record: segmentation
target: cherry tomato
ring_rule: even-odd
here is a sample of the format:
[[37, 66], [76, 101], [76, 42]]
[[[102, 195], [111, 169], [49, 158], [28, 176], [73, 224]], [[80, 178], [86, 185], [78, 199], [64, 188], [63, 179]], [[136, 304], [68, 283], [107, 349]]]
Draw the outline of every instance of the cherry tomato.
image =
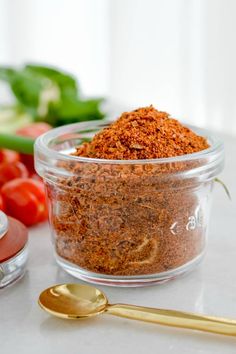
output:
[[42, 134], [46, 132], [52, 128], [49, 124], [42, 122], [35, 122], [37, 123], [33, 123], [22, 128], [17, 130], [15, 134], [25, 136], [29, 137], [36, 138]]
[[2, 195], [0, 195], [0, 209], [1, 211], [5, 211], [5, 205]]
[[4, 201], [5, 201], [7, 214], [23, 222], [26, 226], [30, 226], [42, 221], [44, 221], [47, 217], [47, 211], [45, 195], [44, 186], [42, 182], [27, 178], [17, 178], [5, 184], [4, 185], [1, 190]]
[[32, 174], [36, 173], [35, 169], [34, 168], [34, 157], [31, 155], [25, 154], [21, 154], [20, 157], [21, 161], [28, 169], [30, 174]]
[[30, 173], [29, 177], [33, 179], [33, 180], [37, 180], [38, 181], [43, 182], [43, 179], [36, 173]]
[[[19, 135], [34, 138], [36, 138], [42, 134], [46, 132], [52, 128], [49, 124], [42, 122], [37, 122], [26, 126], [16, 131], [16, 134]], [[32, 155], [22, 154], [20, 156], [21, 161], [25, 164], [31, 173], [36, 173], [36, 172], [34, 168], [34, 159]]]
[[8, 163], [1, 163], [0, 166], [0, 187], [7, 182], [13, 179], [18, 178], [27, 178], [29, 174], [27, 169], [24, 164], [18, 161], [17, 161], [10, 164]]
[[0, 163], [4, 162], [5, 163], [11, 163], [16, 162], [20, 160], [20, 156], [19, 153], [18, 153], [14, 151], [5, 149], [1, 149], [0, 152]]

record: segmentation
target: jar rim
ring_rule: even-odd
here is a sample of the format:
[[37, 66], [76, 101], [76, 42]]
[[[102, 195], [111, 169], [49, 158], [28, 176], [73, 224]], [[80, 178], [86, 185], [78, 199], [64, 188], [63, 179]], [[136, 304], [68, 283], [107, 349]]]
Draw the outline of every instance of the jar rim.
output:
[[223, 153], [224, 145], [222, 141], [216, 135], [209, 132], [209, 130], [200, 128], [192, 125], [185, 124], [185, 126], [189, 128], [199, 135], [204, 137], [208, 140], [210, 147], [201, 151], [173, 157], [148, 159], [133, 159], [121, 160], [109, 159], [93, 158], [70, 155], [50, 148], [49, 145], [54, 139], [63, 134], [73, 133], [76, 130], [88, 128], [93, 128], [101, 126], [102, 129], [113, 122], [105, 119], [103, 120], [96, 120], [76, 123], [70, 124], [55, 128], [43, 134], [36, 139], [34, 147], [35, 151], [40, 152], [47, 155], [47, 157], [61, 160], [88, 163], [119, 164], [123, 165], [128, 164], [156, 164], [180, 162], [185, 162], [208, 157], [216, 154]]

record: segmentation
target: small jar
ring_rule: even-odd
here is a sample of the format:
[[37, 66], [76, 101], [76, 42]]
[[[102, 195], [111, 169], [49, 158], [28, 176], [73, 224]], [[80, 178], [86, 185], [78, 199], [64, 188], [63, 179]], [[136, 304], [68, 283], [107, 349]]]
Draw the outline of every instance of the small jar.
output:
[[35, 147], [35, 162], [37, 172], [43, 177], [47, 191], [53, 243], [57, 262], [69, 273], [83, 280], [107, 285], [130, 286], [147, 285], [168, 280], [194, 268], [202, 259], [206, 245], [209, 211], [214, 179], [222, 171], [224, 158], [223, 144], [215, 137], [203, 130], [189, 127], [198, 134], [207, 138], [210, 148], [196, 153], [170, 158], [143, 160], [112, 160], [81, 157], [70, 155], [75, 151], [75, 147], [92, 138], [96, 133], [110, 124], [104, 121], [93, 121], [65, 126], [54, 129], [38, 138]]
[[27, 243], [28, 239], [28, 232], [26, 227], [22, 223], [15, 219], [10, 217], [7, 217], [4, 213], [0, 211], [0, 289], [12, 283], [23, 276], [25, 271], [28, 255], [28, 247]]

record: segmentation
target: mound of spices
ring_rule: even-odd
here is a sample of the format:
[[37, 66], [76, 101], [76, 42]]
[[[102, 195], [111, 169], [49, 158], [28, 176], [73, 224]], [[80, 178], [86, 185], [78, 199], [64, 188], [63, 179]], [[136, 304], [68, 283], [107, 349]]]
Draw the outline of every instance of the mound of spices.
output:
[[157, 111], [153, 106], [133, 110], [132, 112], [124, 112], [119, 119], [108, 127], [96, 135], [91, 142], [85, 144], [78, 148], [75, 155], [93, 158], [114, 159], [120, 160], [165, 158], [178, 156], [198, 152], [209, 147], [206, 139], [197, 135], [188, 128], [183, 126], [175, 119], [170, 118], [169, 114]]
[[[47, 183], [48, 196], [51, 203], [51, 220], [54, 230], [56, 251], [60, 257], [82, 268], [93, 272], [114, 275], [139, 275], [159, 273], [177, 268], [197, 258], [204, 250], [206, 225], [204, 206], [200, 204], [199, 181], [189, 178], [183, 178], [181, 173], [198, 166], [198, 161], [166, 162], [158, 163], [159, 158], [174, 157], [201, 151], [210, 147], [205, 138], [197, 135], [164, 112], [161, 112], [150, 106], [121, 114], [119, 119], [95, 135], [91, 141], [77, 147], [73, 155], [99, 159], [85, 162], [79, 159], [70, 163], [64, 168], [70, 171], [70, 177], [61, 177], [55, 184]], [[211, 182], [205, 182], [204, 187], [206, 197], [211, 188]], [[108, 160], [137, 160], [131, 162], [113, 163]]]

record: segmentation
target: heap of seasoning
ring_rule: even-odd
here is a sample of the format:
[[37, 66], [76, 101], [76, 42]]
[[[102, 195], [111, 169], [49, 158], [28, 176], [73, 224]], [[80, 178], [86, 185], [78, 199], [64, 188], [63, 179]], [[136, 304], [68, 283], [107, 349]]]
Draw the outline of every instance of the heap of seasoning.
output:
[[[193, 191], [199, 186], [199, 182], [191, 179], [184, 179], [177, 172], [185, 171], [194, 167], [198, 162], [191, 161], [156, 163], [151, 159], [174, 157], [201, 151], [210, 147], [205, 138], [197, 135], [164, 112], [160, 112], [151, 106], [123, 113], [119, 119], [95, 135], [91, 141], [77, 147], [73, 155], [99, 159], [107, 159], [107, 161], [91, 160], [90, 164], [79, 160], [67, 167], [71, 172], [71, 177], [58, 180], [56, 185], [48, 184], [48, 195], [52, 205], [51, 218], [55, 233], [56, 250], [59, 256], [74, 264], [93, 272], [114, 275], [137, 275], [158, 273], [176, 268], [190, 262], [204, 250], [206, 222], [202, 216], [197, 194]], [[137, 160], [130, 163], [109, 163], [109, 160]], [[147, 163], [138, 162], [145, 159]]]

